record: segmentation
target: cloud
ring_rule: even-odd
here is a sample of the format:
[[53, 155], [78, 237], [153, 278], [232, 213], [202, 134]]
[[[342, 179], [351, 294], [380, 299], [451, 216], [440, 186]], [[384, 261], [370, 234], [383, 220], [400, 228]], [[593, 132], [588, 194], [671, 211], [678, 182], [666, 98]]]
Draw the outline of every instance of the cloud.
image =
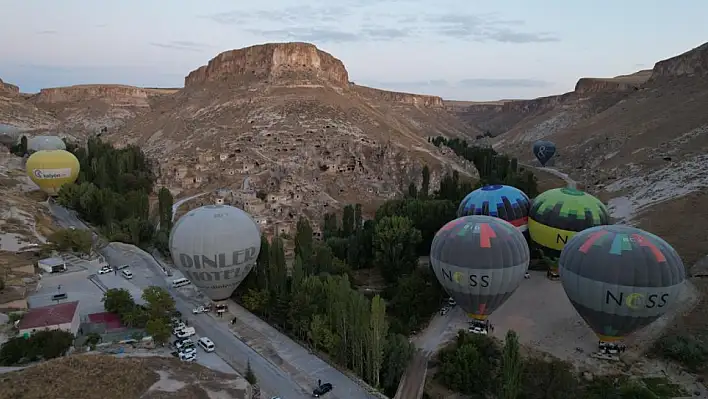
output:
[[520, 20], [508, 20], [499, 18], [496, 14], [443, 14], [428, 16], [426, 20], [432, 30], [440, 35], [460, 39], [465, 39], [479, 41], [493, 41], [507, 43], [526, 43], [553, 42], [561, 40], [549, 32], [526, 32], [521, 29], [525, 23]]
[[44, 30], [36, 32], [39, 35], [53, 35], [58, 33], [58, 31], [54, 30]]
[[[299, 40], [321, 42], [390, 41], [415, 37], [419, 38], [444, 37], [461, 40], [488, 41], [507, 43], [539, 43], [560, 41], [552, 32], [534, 32], [524, 28], [525, 22], [521, 20], [505, 19], [496, 14], [442, 13], [408, 13], [404, 11], [397, 13], [375, 11], [364, 7], [376, 4], [371, 0], [353, 0], [336, 5], [330, 5], [323, 3], [319, 6], [306, 5], [272, 9], [242, 10], [205, 15], [201, 17], [222, 25], [237, 27], [255, 35], [277, 40]], [[404, 0], [386, 0], [390, 2], [407, 2]], [[405, 10], [406, 6], [400, 5], [401, 9]]]
[[206, 45], [206, 44], [189, 41], [171, 41], [166, 43], [150, 42], [150, 45], [167, 49], [183, 51], [201, 52], [211, 46]]

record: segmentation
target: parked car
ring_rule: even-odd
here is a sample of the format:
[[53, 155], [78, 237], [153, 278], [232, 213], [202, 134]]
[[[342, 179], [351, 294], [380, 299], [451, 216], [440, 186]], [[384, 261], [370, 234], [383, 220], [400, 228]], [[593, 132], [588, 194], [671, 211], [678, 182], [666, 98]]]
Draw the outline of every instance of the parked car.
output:
[[192, 327], [186, 327], [186, 328], [179, 330], [175, 330], [174, 335], [178, 338], [190, 337], [191, 336], [196, 334], [195, 329]]
[[123, 265], [116, 266], [115, 269], [118, 270], [122, 270], [127, 268], [130, 266], [127, 264], [121, 264]]
[[331, 391], [332, 391], [333, 387], [331, 383], [326, 383], [322, 384], [314, 390], [312, 396], [315, 397], [319, 397]]
[[180, 352], [179, 355], [179, 359], [183, 361], [190, 362], [196, 361], [197, 358], [195, 353], [184, 353]]
[[195, 308], [192, 310], [193, 314], [197, 314], [204, 313], [208, 311], [204, 306], [200, 306], [196, 308]]
[[182, 338], [175, 341], [174, 340], [174, 347], [178, 349], [178, 350], [187, 347], [194, 347], [195, 345], [193, 341], [192, 341], [188, 338]]
[[185, 323], [183, 323], [180, 319], [180, 321], [173, 323], [172, 327], [173, 329], [173, 333], [177, 331], [177, 330], [181, 330], [187, 327]]
[[183, 354], [196, 354], [197, 350], [196, 351], [196, 347], [192, 346], [188, 346], [190, 347], [185, 347], [180, 350], [179, 352]]
[[98, 272], [100, 275], [109, 273], [113, 272], [113, 269], [109, 266], [103, 266]]

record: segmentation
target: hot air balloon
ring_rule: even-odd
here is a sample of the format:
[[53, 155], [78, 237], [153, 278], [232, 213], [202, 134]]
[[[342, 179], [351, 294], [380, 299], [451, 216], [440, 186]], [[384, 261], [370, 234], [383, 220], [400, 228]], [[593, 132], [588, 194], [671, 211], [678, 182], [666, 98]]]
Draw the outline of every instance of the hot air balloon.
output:
[[552, 158], [556, 151], [556, 147], [554, 143], [544, 140], [538, 140], [533, 145], [533, 150], [534, 154], [543, 167]]
[[70, 152], [63, 150], [55, 150], [51, 151], [39, 151], [34, 153], [27, 159], [26, 166], [26, 172], [30, 179], [49, 195], [53, 196], [57, 195], [62, 185], [69, 183], [73, 183], [78, 177], [80, 166], [78, 159]]
[[27, 148], [30, 153], [38, 151], [47, 150], [66, 150], [66, 145], [62, 139], [56, 136], [37, 136], [28, 140]]
[[516, 227], [522, 232], [527, 230], [528, 219], [528, 215], [530, 207], [530, 200], [524, 192], [512, 186], [500, 185], [487, 185], [471, 192], [462, 200], [458, 208], [457, 213], [458, 217], [473, 215], [486, 215], [500, 218], [510, 223]]
[[173, 261], [177, 268], [197, 287], [208, 297], [216, 301], [227, 299], [244, 279], [253, 267], [260, 252], [260, 231], [253, 219], [243, 210], [228, 205], [208, 205], [190, 211], [179, 219], [173, 227], [170, 238], [170, 248]]
[[590, 228], [577, 234], [564, 246], [559, 263], [560, 281], [574, 308], [603, 342], [616, 341], [650, 324], [666, 312], [674, 303], [678, 302], [686, 279], [685, 268], [677, 252], [666, 242], [658, 236], [633, 227], [622, 225], [609, 225]]
[[530, 238], [541, 247], [545, 256], [552, 258], [558, 258], [566, 242], [577, 233], [591, 227], [608, 224], [610, 221], [609, 212], [603, 203], [595, 197], [582, 191], [572, 188], [557, 188], [542, 193], [533, 200], [529, 214], [528, 226]]
[[483, 321], [506, 301], [521, 283], [528, 269], [530, 258], [528, 246], [522, 233], [515, 227], [502, 219], [483, 215], [475, 215], [462, 217], [449, 222], [438, 231], [432, 242], [430, 257], [432, 267], [436, 277], [450, 297], [474, 320]]

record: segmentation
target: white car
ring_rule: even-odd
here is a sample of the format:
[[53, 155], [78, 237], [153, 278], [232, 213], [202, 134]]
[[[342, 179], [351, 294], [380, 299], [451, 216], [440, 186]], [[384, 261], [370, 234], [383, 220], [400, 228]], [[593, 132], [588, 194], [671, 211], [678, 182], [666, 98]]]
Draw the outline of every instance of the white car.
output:
[[102, 275], [103, 274], [107, 274], [113, 272], [113, 269], [109, 266], [103, 266], [98, 272], [98, 274]]
[[173, 334], [176, 334], [176, 331], [181, 330], [187, 327], [182, 321], [178, 321], [180, 322], [173, 324]]
[[180, 353], [187, 355], [192, 354], [196, 354], [197, 350], [196, 351], [196, 347], [192, 346], [188, 346], [183, 348], [180, 350]]
[[189, 339], [185, 339], [183, 340], [177, 340], [174, 344], [175, 348], [179, 350], [180, 350], [187, 347], [193, 347], [195, 346], [194, 342]]
[[178, 330], [173, 333], [175, 333], [174, 335], [178, 338], [184, 338], [189, 337], [196, 334], [194, 327], [188, 327], [181, 330]]
[[190, 362], [196, 361], [197, 360], [196, 355], [195, 353], [184, 353], [180, 352], [179, 355], [179, 359], [183, 361]]
[[207, 313], [207, 309], [203, 306], [200, 306], [192, 310], [193, 314]]

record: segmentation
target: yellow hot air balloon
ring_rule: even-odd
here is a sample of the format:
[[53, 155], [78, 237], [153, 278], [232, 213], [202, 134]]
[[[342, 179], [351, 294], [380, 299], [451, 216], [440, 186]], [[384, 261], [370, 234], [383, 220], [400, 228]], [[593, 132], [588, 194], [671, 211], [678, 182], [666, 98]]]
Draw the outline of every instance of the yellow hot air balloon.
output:
[[45, 150], [36, 152], [29, 157], [26, 163], [26, 172], [32, 181], [40, 187], [43, 191], [52, 196], [56, 196], [60, 190], [61, 186], [67, 183], [73, 183], [78, 177], [80, 166], [78, 159], [70, 152], [63, 150]]

